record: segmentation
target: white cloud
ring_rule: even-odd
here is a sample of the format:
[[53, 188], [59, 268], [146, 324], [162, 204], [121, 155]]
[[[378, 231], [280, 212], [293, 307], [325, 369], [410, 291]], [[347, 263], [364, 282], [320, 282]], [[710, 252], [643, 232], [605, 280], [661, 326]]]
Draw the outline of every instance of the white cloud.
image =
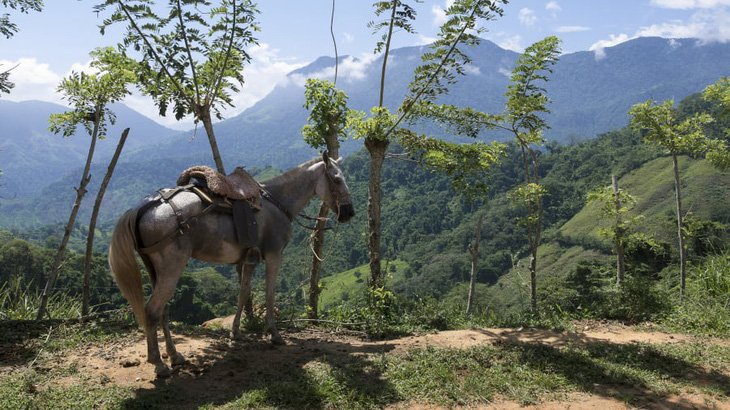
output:
[[478, 66], [470, 65], [472, 64], [468, 64], [463, 67], [465, 73], [472, 75], [480, 75], [481, 73], [480, 69]]
[[601, 40], [593, 44], [589, 49], [589, 51], [594, 51], [596, 61], [601, 60], [606, 57], [604, 48], [608, 47], [612, 47], [619, 44], [634, 38], [622, 33], [623, 34], [615, 35], [611, 34], [609, 40]]
[[651, 5], [662, 8], [679, 9], [712, 9], [726, 6], [730, 6], [730, 0], [651, 0]]
[[62, 78], [60, 75], [52, 71], [49, 64], [40, 62], [35, 58], [21, 58], [15, 61], [5, 60], [0, 60], [0, 71], [3, 72], [12, 68], [9, 80], [15, 84], [9, 95], [3, 95], [3, 98], [13, 101], [36, 100], [48, 101], [58, 103], [62, 102], [60, 96], [55, 91]]
[[545, 5], [545, 9], [549, 11], [556, 12], [563, 10], [561, 8], [556, 1], [550, 1]]
[[[617, 36], [611, 35], [610, 40], [602, 40], [591, 46], [590, 50], [595, 51], [597, 61], [606, 57], [604, 49], [638, 37], [661, 37], [670, 39], [683, 38], [698, 38], [701, 43], [722, 42], [730, 42], [730, 11], [724, 8], [714, 10], [702, 9], [697, 11], [690, 17], [689, 21], [674, 20], [639, 28], [631, 38], [624, 33]], [[708, 6], [712, 4], [720, 4], [720, 1], [706, 0], [692, 0], [692, 4]], [[672, 4], [679, 6], [682, 0], [654, 0], [655, 3]], [[680, 44], [676, 42], [670, 42], [669, 45], [675, 48]], [[730, 0], [725, 0], [729, 4]]]
[[[271, 48], [267, 43], [262, 43], [248, 51], [252, 57], [250, 65], [245, 66], [244, 71], [245, 82], [238, 93], [233, 96], [234, 108], [224, 111], [224, 117], [229, 118], [236, 115], [255, 104], [273, 90], [276, 85], [286, 83], [288, 73], [306, 64], [281, 58], [278, 50]], [[68, 75], [72, 71], [80, 71], [89, 72], [89, 62], [72, 64], [62, 75], [51, 70], [49, 64], [39, 62], [34, 58], [23, 58], [17, 61], [0, 60], [0, 71], [18, 65], [11, 73], [10, 80], [16, 84], [9, 95], [2, 97], [12, 101], [39, 100], [64, 104], [59, 95], [54, 91], [64, 75]], [[135, 93], [123, 101], [129, 107], [164, 125], [179, 129], [188, 129], [192, 127], [193, 122], [191, 117], [179, 122], [169, 113], [167, 117], [159, 117], [157, 109], [150, 98]], [[350, 75], [357, 76], [356, 72]]]
[[505, 37], [500, 40], [495, 41], [501, 48], [521, 53], [524, 51], [524, 47], [521, 44], [521, 38], [518, 34], [513, 36]]
[[[351, 83], [357, 81], [361, 81], [367, 77], [367, 70], [374, 61], [382, 55], [380, 54], [376, 55], [372, 54], [366, 54], [358, 58], [349, 56], [340, 61], [338, 69], [338, 81], [343, 80]], [[307, 79], [312, 78], [317, 78], [322, 79], [326, 78], [331, 79], [334, 77], [335, 67], [331, 66], [317, 72], [304, 75], [300, 74], [294, 74], [287, 77], [288, 82], [300, 87], [303, 87]], [[392, 66], [398, 62], [392, 54], [389, 58], [389, 65]]]
[[518, 18], [520, 22], [524, 25], [529, 27], [533, 25], [537, 22], [537, 17], [532, 9], [526, 8], [521, 8], [518, 14]]
[[668, 38], [697, 38], [705, 42], [711, 42], [716, 41], [723, 42], [730, 41], [730, 12], [724, 10], [702, 10], [695, 13], [688, 22], [678, 21], [671, 21], [642, 28], [637, 31], [636, 36], [656, 36]]
[[431, 9], [433, 16], [432, 25], [437, 27], [443, 25], [447, 21], [446, 10], [447, 9], [452, 6], [455, 0], [445, 0], [443, 7], [439, 5], [433, 5]]
[[417, 34], [417, 40], [414, 45], [420, 46], [423, 45], [429, 45], [433, 43], [438, 39], [434, 37], [425, 36], [421, 34]]
[[502, 74], [509, 78], [511, 77], [512, 73], [511, 71], [505, 68], [499, 68], [498, 72], [501, 74]]
[[345, 43], [351, 43], [353, 42], [355, 38], [352, 34], [347, 32], [343, 32], [343, 35]]
[[590, 27], [584, 26], [560, 26], [555, 29], [556, 32], [561, 33], [566, 33], [581, 32], [590, 31], [591, 29]]

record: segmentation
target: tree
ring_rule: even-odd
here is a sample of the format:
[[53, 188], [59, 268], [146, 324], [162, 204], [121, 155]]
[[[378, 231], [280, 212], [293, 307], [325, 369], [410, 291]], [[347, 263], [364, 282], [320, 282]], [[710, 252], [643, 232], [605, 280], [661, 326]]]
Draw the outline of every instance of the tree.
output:
[[91, 273], [91, 265], [93, 253], [93, 245], [97, 220], [104, 194], [109, 183], [127, 138], [130, 128], [126, 128], [122, 133], [116, 149], [110, 162], [96, 197], [89, 224], [88, 231], [84, 265], [83, 295], [82, 306], [82, 316], [87, 316], [89, 313], [89, 308]]
[[459, 44], [475, 45], [479, 42], [478, 34], [484, 30], [476, 27], [478, 19], [491, 20], [496, 15], [502, 15], [502, 10], [498, 7], [499, 1], [473, 0], [456, 0], [445, 12], [448, 20], [442, 25], [437, 39], [430, 47], [430, 51], [422, 56], [423, 64], [416, 69], [414, 80], [409, 87], [409, 92], [394, 116], [383, 104], [385, 88], [385, 77], [389, 51], [394, 29], [414, 33], [411, 23], [416, 17], [416, 11], [404, 2], [397, 0], [374, 2], [377, 17], [389, 11], [390, 19], [374, 23], [368, 25], [376, 32], [384, 29], [388, 29], [376, 46], [375, 51], [383, 53], [378, 105], [372, 108], [368, 117], [364, 112], [350, 117], [355, 136], [364, 139], [364, 144], [370, 155], [370, 166], [368, 200], [368, 250], [370, 258], [370, 285], [372, 289], [383, 288], [384, 276], [381, 270], [380, 227], [381, 193], [381, 174], [386, 152], [391, 140], [409, 139], [413, 143], [419, 139], [426, 145], [434, 142], [424, 137], [419, 138], [406, 128], [399, 127], [402, 121], [409, 116], [414, 104], [422, 99], [432, 99], [447, 91], [447, 85], [455, 81], [456, 74], [464, 74], [463, 66], [469, 62], [468, 57], [458, 49]]
[[618, 184], [616, 176], [612, 174], [612, 186], [592, 191], [587, 194], [587, 199], [589, 203], [599, 203], [599, 213], [601, 217], [608, 220], [611, 225], [607, 228], [601, 228], [600, 233], [608, 237], [612, 243], [617, 256], [617, 275], [616, 280], [617, 284], [621, 283], [625, 276], [625, 248], [632, 229], [640, 218], [630, 214], [636, 202], [636, 198], [628, 193], [618, 188]]
[[217, 170], [224, 175], [225, 171], [212, 124], [212, 115], [222, 119], [221, 107], [233, 107], [232, 94], [239, 91], [238, 85], [244, 84], [243, 66], [250, 61], [250, 56], [244, 48], [257, 42], [253, 35], [258, 29], [255, 23], [256, 8], [250, 0], [220, 0], [216, 6], [205, 0], [168, 0], [168, 16], [157, 15], [155, 0], [107, 0], [95, 7], [99, 13], [113, 7], [111, 15], [101, 26], [102, 35], [110, 24], [125, 22], [129, 24], [120, 48], [131, 48], [142, 53], [141, 61], [136, 65], [139, 79], [137, 85], [141, 92], [152, 97], [160, 112], [164, 116], [171, 104], [176, 120], [192, 114], [196, 123], [202, 122], [208, 138]]
[[469, 314], [472, 312], [476, 285], [476, 277], [478, 269], [478, 262], [479, 250], [483, 220], [483, 214], [480, 213], [475, 234], [474, 241], [468, 247], [471, 257], [471, 263], [470, 280], [469, 291], [467, 300], [466, 313]]
[[445, 125], [459, 134], [475, 137], [484, 129], [502, 129], [513, 135], [520, 150], [525, 181], [510, 193], [509, 197], [526, 207], [527, 215], [519, 219], [526, 227], [528, 232], [528, 246], [530, 253], [529, 269], [530, 275], [530, 306], [533, 311], [537, 311], [537, 284], [536, 276], [537, 250], [542, 232], [543, 218], [542, 198], [546, 191], [540, 183], [539, 154], [538, 147], [544, 143], [543, 130], [550, 127], [541, 115], [550, 112], [546, 105], [550, 102], [544, 86], [560, 54], [560, 40], [554, 36], [550, 36], [528, 47], [518, 60], [510, 78], [511, 82], [505, 95], [507, 99], [504, 113], [500, 115], [488, 114], [469, 108], [460, 108], [448, 105], [436, 105], [429, 102], [417, 105], [415, 111], [418, 115], [430, 118]]
[[[316, 149], [326, 148], [332, 158], [338, 158], [340, 141], [346, 138], [347, 112], [347, 96], [342, 90], [337, 90], [335, 83], [326, 80], [308, 79], [305, 88], [305, 100], [304, 107], [311, 110], [308, 119], [308, 123], [303, 127], [302, 132], [305, 142]], [[320, 207], [319, 216], [313, 236], [313, 253], [310, 274], [309, 302], [308, 317], [315, 320], [318, 316], [318, 297], [321, 290], [319, 284], [324, 242], [325, 224], [329, 209], [323, 202]]]
[[[24, 14], [32, 11], [40, 12], [43, 7], [43, 0], [1, 0], [2, 6], [7, 9], [17, 10]], [[10, 39], [18, 30], [17, 25], [12, 22], [8, 13], [0, 14], [0, 35], [4, 35], [6, 39]], [[0, 72], [0, 95], [11, 92], [9, 91], [15, 86], [9, 79], [10, 73], [15, 67], [10, 68], [10, 69]]]
[[722, 115], [726, 115], [730, 114], [730, 77], [722, 77], [714, 84], [707, 87], [703, 93], [703, 98], [708, 101], [718, 102], [723, 111]]
[[683, 154], [696, 156], [704, 155], [710, 163], [720, 168], [727, 168], [730, 164], [730, 154], [724, 141], [708, 137], [704, 131], [704, 126], [712, 122], [713, 118], [705, 113], [698, 113], [681, 121], [677, 121], [673, 100], [668, 100], [661, 104], [656, 104], [651, 100], [642, 103], [636, 104], [628, 111], [631, 118], [630, 122], [632, 129], [643, 134], [643, 140], [648, 143], [657, 145], [667, 150], [672, 158], [674, 175], [678, 239], [680, 258], [680, 298], [683, 298], [685, 291], [686, 263], [685, 227], [682, 200], [680, 172], [678, 162], [678, 156]]
[[61, 133], [65, 138], [75, 135], [78, 126], [82, 125], [91, 138], [86, 160], [79, 186], [76, 190], [76, 196], [63, 237], [55, 257], [50, 275], [45, 285], [37, 318], [42, 319], [45, 314], [48, 298], [53, 290], [71, 232], [74, 226], [79, 207], [85, 194], [90, 177], [89, 173], [97, 140], [102, 139], [106, 136], [108, 124], [114, 124], [116, 120], [115, 114], [108, 108], [109, 104], [119, 101], [129, 94], [128, 85], [136, 80], [134, 74], [128, 70], [130, 61], [110, 48], [96, 50], [90, 54], [94, 59], [91, 64], [92, 68], [99, 70], [99, 74], [89, 74], [74, 72], [59, 85], [58, 90], [73, 107], [73, 110], [51, 115], [49, 129], [56, 134]]
[[527, 216], [521, 219], [527, 228], [530, 257], [528, 268], [530, 273], [530, 305], [533, 312], [537, 311], [537, 283], [536, 275], [537, 253], [543, 226], [543, 205], [542, 198], [546, 191], [540, 184], [540, 176], [537, 147], [544, 143], [543, 130], [550, 127], [540, 115], [551, 112], [546, 106], [550, 102], [543, 84], [549, 80], [547, 75], [552, 72], [552, 67], [557, 63], [560, 53], [560, 40], [554, 36], [550, 36], [529, 46], [519, 58], [513, 71], [507, 93], [506, 112], [503, 117], [501, 127], [513, 134], [521, 151], [525, 182], [512, 193], [511, 197], [523, 203], [527, 209]]

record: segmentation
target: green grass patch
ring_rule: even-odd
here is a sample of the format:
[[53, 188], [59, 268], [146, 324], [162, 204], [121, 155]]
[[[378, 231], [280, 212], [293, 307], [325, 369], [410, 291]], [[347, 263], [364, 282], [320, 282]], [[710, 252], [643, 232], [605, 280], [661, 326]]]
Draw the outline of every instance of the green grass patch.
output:
[[[365, 295], [365, 291], [367, 286], [369, 275], [369, 265], [365, 264], [352, 269], [335, 274], [321, 279], [320, 284], [322, 288], [319, 299], [319, 305], [323, 308], [331, 307]], [[403, 279], [403, 274], [408, 266], [406, 262], [398, 260], [391, 261], [383, 261], [382, 269], [390, 274], [389, 282], [396, 282]]]
[[494, 345], [485, 345], [467, 349], [443, 349], [431, 348], [411, 351], [404, 355], [389, 355], [382, 358], [383, 373], [401, 397], [426, 401], [443, 406], [485, 404], [497, 395], [524, 405], [557, 398], [569, 392], [590, 392], [632, 402], [643, 400], [659, 400], [669, 394], [680, 394], [686, 391], [698, 391], [725, 400], [730, 392], [730, 378], [725, 374], [730, 358], [730, 348], [707, 344], [676, 345], [672, 346], [641, 344], [616, 345], [602, 342], [558, 348], [539, 344], [510, 342]]
[[[74, 369], [59, 369], [43, 374], [30, 370], [14, 375], [0, 377], [0, 408], [7, 409], [81, 409], [104, 408], [121, 408], [123, 401], [132, 397], [133, 393], [130, 388], [125, 388], [109, 383], [108, 377], [101, 376], [92, 378], [79, 373]], [[65, 380], [63, 386], [53, 382], [63, 377]]]

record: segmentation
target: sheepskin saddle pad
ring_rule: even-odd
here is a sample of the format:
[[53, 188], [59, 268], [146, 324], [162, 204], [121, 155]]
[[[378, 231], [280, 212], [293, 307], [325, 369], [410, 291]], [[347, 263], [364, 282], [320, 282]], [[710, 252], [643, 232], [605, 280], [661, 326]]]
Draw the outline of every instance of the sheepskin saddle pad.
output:
[[207, 166], [194, 166], [184, 171], [177, 180], [177, 186], [184, 186], [190, 184], [192, 179], [204, 180], [207, 187], [212, 193], [234, 200], [249, 200], [255, 203], [258, 198], [260, 193], [260, 187], [250, 174], [241, 167], [237, 167], [232, 173], [226, 176]]

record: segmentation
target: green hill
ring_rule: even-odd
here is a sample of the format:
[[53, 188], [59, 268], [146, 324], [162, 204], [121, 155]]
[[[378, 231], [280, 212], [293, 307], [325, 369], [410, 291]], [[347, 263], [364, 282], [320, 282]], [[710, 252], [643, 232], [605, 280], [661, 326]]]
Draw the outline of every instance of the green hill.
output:
[[[674, 193], [674, 183], [671, 157], [663, 157], [651, 161], [640, 168], [630, 172], [619, 180], [620, 188], [635, 196], [638, 200], [633, 212], [644, 216], [637, 228], [638, 231], [653, 235], [662, 240], [672, 242], [676, 236], [676, 203]], [[692, 218], [703, 220], [730, 222], [730, 173], [716, 170], [704, 160], [696, 160], [686, 157], [679, 157], [680, 174], [682, 181], [683, 205], [685, 210], [691, 212]], [[605, 240], [599, 236], [598, 231], [603, 225], [598, 217], [598, 204], [589, 204], [558, 230], [562, 236], [575, 240], [588, 236], [596, 239]]]
[[[564, 289], [568, 275], [575, 272], [580, 263], [591, 263], [605, 266], [608, 270], [615, 263], [610, 251], [610, 242], [597, 232], [604, 224], [600, 217], [597, 204], [588, 204], [557, 230], [538, 250], [538, 298], [551, 301]], [[669, 156], [653, 160], [623, 176], [618, 185], [638, 199], [633, 213], [644, 215], [635, 231], [654, 237], [672, 249], [670, 259], [674, 260], [676, 252], [676, 214], [672, 165]], [[707, 161], [681, 157], [679, 161], [685, 209], [690, 210], [693, 220], [730, 223], [730, 171], [721, 172], [709, 165]], [[517, 311], [529, 307], [529, 278], [526, 259], [520, 259], [511, 270], [479, 295], [479, 304], [497, 309]], [[665, 274], [670, 277], [677, 270], [670, 266]]]
[[[327, 308], [356, 297], [365, 295], [365, 291], [369, 275], [369, 265], [365, 264], [343, 272], [338, 273], [322, 279], [320, 283], [322, 288], [320, 295], [319, 303], [322, 308]], [[383, 261], [383, 266], [389, 273], [388, 279], [391, 284], [399, 282], [403, 280], [408, 264], [399, 260], [392, 261]]]

